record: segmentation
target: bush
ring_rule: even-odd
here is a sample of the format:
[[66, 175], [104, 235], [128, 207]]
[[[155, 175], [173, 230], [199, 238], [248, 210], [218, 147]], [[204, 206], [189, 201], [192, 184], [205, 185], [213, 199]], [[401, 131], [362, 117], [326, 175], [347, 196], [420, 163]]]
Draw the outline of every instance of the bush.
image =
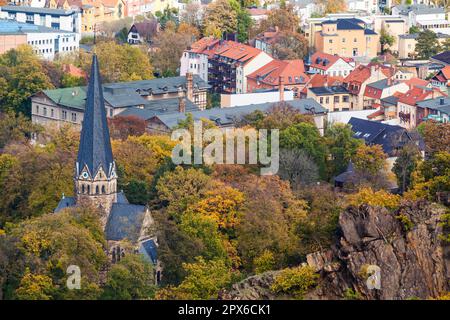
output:
[[275, 260], [274, 256], [272, 252], [268, 250], [264, 250], [264, 252], [259, 256], [254, 259], [255, 272], [258, 274], [263, 273], [267, 271], [273, 270], [273, 269], [275, 265]]
[[271, 287], [272, 290], [277, 293], [282, 293], [291, 294], [298, 299], [302, 299], [307, 290], [317, 285], [318, 274], [316, 274], [312, 268], [308, 266], [300, 266], [302, 267], [289, 268], [282, 270], [280, 274], [275, 277], [274, 282]]
[[392, 210], [398, 208], [400, 202], [401, 196], [392, 194], [384, 190], [374, 191], [370, 188], [365, 187], [360, 189], [356, 194], [349, 195], [347, 199], [350, 205], [359, 207], [360, 205], [365, 204], [372, 206], [384, 207]]

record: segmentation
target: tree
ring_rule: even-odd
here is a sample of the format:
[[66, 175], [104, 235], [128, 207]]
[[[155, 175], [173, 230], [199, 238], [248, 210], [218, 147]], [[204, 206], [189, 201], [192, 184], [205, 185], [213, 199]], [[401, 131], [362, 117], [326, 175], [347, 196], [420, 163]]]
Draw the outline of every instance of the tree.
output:
[[419, 125], [418, 129], [424, 139], [425, 144], [426, 152], [430, 154], [441, 151], [450, 152], [450, 146], [448, 142], [450, 138], [450, 123], [440, 123], [433, 121], [427, 121]]
[[389, 34], [387, 30], [383, 27], [382, 26], [380, 33], [380, 34], [381, 51], [385, 53], [386, 47], [384, 46], [388, 46], [389, 47], [393, 45], [395, 41], [395, 37]]
[[366, 172], [371, 175], [377, 175], [382, 168], [384, 167], [386, 156], [382, 149], [381, 145], [369, 145], [361, 144], [357, 149], [355, 154], [353, 158], [353, 162], [356, 169], [362, 172]]
[[307, 266], [297, 267], [285, 269], [281, 271], [281, 273], [276, 276], [272, 285], [271, 288], [274, 292], [281, 293], [286, 293], [294, 295], [298, 299], [302, 299], [307, 290], [317, 285], [317, 281], [319, 277], [314, 271], [311, 267]]
[[[96, 43], [95, 50], [99, 60], [100, 72], [101, 73], [103, 82], [111, 82], [130, 81], [152, 79], [153, 77], [152, 67], [146, 53], [140, 48], [135, 46], [131, 46], [127, 44], [120, 45], [112, 41], [105, 41], [107, 42]], [[87, 73], [90, 69], [91, 58], [89, 53], [81, 53], [81, 65]]]
[[28, 142], [31, 138], [33, 133], [38, 133], [42, 132], [43, 128], [39, 125], [33, 123], [21, 113], [16, 114], [11, 111], [6, 111], [8, 112], [0, 113], [0, 149], [4, 148], [8, 144], [14, 142], [18, 143], [23, 142]]
[[400, 153], [395, 162], [392, 171], [396, 174], [398, 184], [400, 188], [400, 192], [405, 192], [409, 187], [411, 183], [411, 176], [414, 170], [416, 169], [420, 156], [419, 150], [417, 148], [414, 144], [406, 144], [400, 151]]
[[161, 11], [156, 11], [155, 15], [162, 28], [165, 29], [167, 24], [170, 22], [174, 23], [178, 23], [178, 9], [169, 7], [169, 5], [168, 5], [163, 9], [162, 13]]
[[413, 34], [420, 33], [420, 28], [414, 25], [410, 27], [409, 30], [409, 34]]
[[132, 116], [117, 116], [113, 118], [108, 118], [108, 123], [110, 131], [111, 137], [113, 139], [117, 139], [126, 140], [130, 136], [139, 136], [145, 133], [146, 123], [143, 119], [136, 116], [130, 115]]
[[318, 181], [319, 177], [318, 169], [316, 165], [310, 155], [306, 153], [306, 151], [299, 149], [281, 149], [280, 152], [280, 163], [279, 174], [282, 179], [289, 181], [292, 188], [296, 189], [301, 186], [309, 185]]
[[201, 7], [199, 3], [195, 2], [188, 2], [185, 7], [181, 14], [180, 19], [182, 23], [185, 23], [195, 27], [200, 28], [201, 24]]
[[346, 2], [343, 0], [317, 0], [317, 3], [323, 6], [324, 7], [324, 11], [326, 14], [329, 13], [334, 13], [345, 12], [347, 8]]
[[449, 51], [450, 49], [450, 38], [446, 38], [444, 42], [441, 45], [442, 50], [445, 51]]
[[237, 31], [238, 23], [238, 12], [231, 6], [231, 1], [227, 0], [218, 0], [210, 3], [206, 7], [203, 19], [203, 30], [206, 35], [210, 34], [211, 30], [219, 30], [221, 34], [226, 33], [232, 33]]
[[427, 30], [420, 32], [416, 44], [415, 51], [420, 59], [428, 59], [432, 56], [440, 52], [441, 49], [438, 41], [436, 33], [428, 29]]
[[141, 254], [128, 254], [117, 263], [112, 266], [108, 273], [103, 293], [101, 297], [102, 299], [111, 300], [126, 300], [149, 299], [153, 297], [156, 289], [153, 268], [152, 264], [146, 260]]
[[283, 31], [277, 36], [275, 41], [272, 46], [273, 57], [277, 59], [284, 60], [302, 59], [306, 56], [308, 48], [308, 43], [305, 37], [299, 33], [287, 31]]

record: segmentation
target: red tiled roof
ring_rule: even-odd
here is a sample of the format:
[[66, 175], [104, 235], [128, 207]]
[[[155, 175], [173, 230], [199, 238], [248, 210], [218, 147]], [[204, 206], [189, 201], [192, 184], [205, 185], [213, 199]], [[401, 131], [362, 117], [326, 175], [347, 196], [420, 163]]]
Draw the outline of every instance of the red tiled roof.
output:
[[279, 77], [283, 76], [284, 80], [284, 84], [289, 85], [300, 84], [305, 83], [310, 79], [304, 72], [304, 65], [302, 60], [298, 59], [296, 60], [274, 60], [265, 65], [256, 71], [247, 76], [249, 79], [253, 79], [267, 84], [274, 85], [279, 85]]
[[368, 119], [372, 119], [378, 117], [378, 116], [382, 116], [384, 114], [384, 110], [378, 109], [378, 110], [373, 113], [372, 113], [368, 115], [367, 116]]
[[344, 80], [344, 83], [356, 82], [361, 83], [365, 82], [370, 77], [371, 73], [371, 68], [366, 66], [360, 65], [352, 71]]
[[421, 86], [426, 87], [429, 83], [429, 81], [421, 79], [416, 77], [412, 77], [411, 79], [403, 81], [411, 88], [418, 86]]
[[371, 87], [368, 84], [365, 89], [364, 96], [367, 97], [375, 99], [381, 99], [381, 97], [383, 90]]
[[265, 15], [269, 12], [268, 11], [267, 9], [259, 8], [249, 8], [248, 10], [247, 8], [247, 12], [251, 15], [253, 16], [260, 15]]
[[71, 64], [65, 64], [62, 69], [63, 69], [64, 72], [76, 77], [80, 77], [87, 78], [87, 76], [85, 72], [82, 69], [78, 68]]
[[341, 85], [343, 82], [344, 78], [339, 76], [334, 77], [332, 76], [327, 75], [315, 74], [311, 79], [309, 83], [307, 84], [311, 87], [322, 87], [326, 85], [328, 86], [332, 86]]
[[213, 37], [204, 37], [195, 42], [191, 44], [190, 49], [189, 51], [195, 53], [201, 53], [208, 54], [213, 48], [219, 44], [220, 40]]
[[[342, 59], [338, 56], [329, 54], [321, 52], [317, 52], [312, 55], [311, 60], [311, 67], [318, 69], [324, 70], [328, 70], [334, 63], [340, 59]], [[323, 64], [324, 61], [327, 61], [326, 65]]]
[[228, 58], [245, 64], [247, 63], [262, 52], [261, 50], [244, 44], [233, 41], [224, 41], [213, 49], [213, 54]]
[[445, 66], [444, 68], [440, 70], [444, 76], [445, 76], [446, 80], [450, 80], [450, 66]]
[[439, 90], [434, 88], [432, 89], [429, 88], [413, 87], [401, 96], [399, 98], [399, 102], [414, 106], [417, 102], [432, 98], [434, 97], [445, 96], [445, 94]]

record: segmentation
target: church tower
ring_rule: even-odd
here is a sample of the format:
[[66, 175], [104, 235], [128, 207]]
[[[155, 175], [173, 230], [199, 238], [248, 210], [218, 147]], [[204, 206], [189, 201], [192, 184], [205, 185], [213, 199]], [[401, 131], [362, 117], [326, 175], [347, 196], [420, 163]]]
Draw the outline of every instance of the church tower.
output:
[[109, 132], [104, 101], [97, 56], [94, 54], [93, 56], [86, 101], [85, 110], [82, 126], [79, 149], [76, 162], [75, 181], [75, 186], [76, 202], [79, 203], [88, 201], [101, 208], [104, 213], [101, 219], [105, 225], [111, 210], [113, 203], [117, 202], [117, 179], [115, 163], [113, 158]]

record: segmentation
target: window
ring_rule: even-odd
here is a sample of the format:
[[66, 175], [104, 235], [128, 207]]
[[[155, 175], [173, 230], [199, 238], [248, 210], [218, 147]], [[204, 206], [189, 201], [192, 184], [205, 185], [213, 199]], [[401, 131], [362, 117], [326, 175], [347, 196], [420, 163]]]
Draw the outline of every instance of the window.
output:
[[46, 116], [47, 116], [47, 109], [45, 106], [43, 109], [43, 115]]
[[63, 109], [62, 114], [62, 119], [65, 120], [67, 119], [67, 111], [64, 111]]
[[105, 188], [105, 187], [103, 184], [101, 190], [103, 194], [106, 193]]
[[97, 185], [95, 190], [96, 194], [99, 194], [99, 188]]
[[327, 105], [329, 102], [329, 97], [326, 97], [325, 102]]
[[342, 42], [345, 43], [346, 39], [344, 38], [342, 38]]
[[323, 104], [323, 97], [320, 97], [320, 104]]
[[39, 105], [36, 105], [36, 114], [39, 114]]
[[342, 101], [345, 102], [349, 102], [349, 96], [346, 95], [342, 97]]
[[339, 96], [335, 96], [334, 99], [334, 103], [339, 103], [340, 101], [340, 97]]
[[51, 117], [54, 117], [54, 109], [51, 109]]
[[329, 42], [331, 45], [333, 43], [332, 39], [330, 39]]
[[71, 118], [72, 122], [76, 122], [77, 118], [76, 116], [78, 115], [76, 113], [72, 113], [71, 116]]

